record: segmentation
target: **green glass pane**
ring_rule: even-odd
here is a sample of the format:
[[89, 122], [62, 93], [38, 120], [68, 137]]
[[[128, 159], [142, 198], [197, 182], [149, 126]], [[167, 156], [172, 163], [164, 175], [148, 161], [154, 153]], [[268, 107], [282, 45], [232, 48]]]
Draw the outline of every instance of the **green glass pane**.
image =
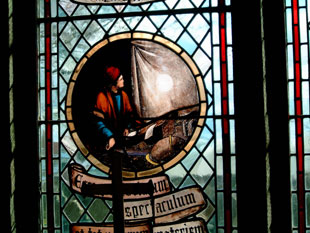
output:
[[62, 121], [65, 121], [66, 119], [65, 112], [64, 114], [65, 110], [64, 112], [65, 106], [64, 107], [65, 103], [65, 100], [63, 100], [62, 104], [60, 106], [62, 111], [60, 111], [60, 118], [58, 118]]
[[45, 120], [45, 90], [41, 90], [39, 94], [39, 104], [38, 102], [39, 106], [39, 120]]
[[306, 193], [306, 223], [307, 227], [310, 227], [310, 193], [308, 193], [310, 192]]
[[194, 17], [194, 14], [188, 13], [186, 14], [177, 14], [176, 16], [180, 23], [185, 27], [187, 27], [187, 26], [192, 18]]
[[216, 129], [215, 133], [216, 131], [216, 152], [220, 154], [222, 153], [223, 149], [222, 132], [222, 120], [215, 120]]
[[76, 194], [77, 199], [78, 199], [85, 209], [86, 208], [87, 208], [92, 201], [94, 199], [91, 197], [89, 197], [78, 194]]
[[69, 154], [67, 153], [66, 149], [62, 146], [60, 147], [61, 155], [61, 170], [62, 172], [65, 167], [66, 169], [66, 167], [71, 160], [71, 158]]
[[89, 25], [84, 34], [84, 38], [86, 39], [89, 44], [93, 45], [103, 38], [103, 37], [105, 34], [104, 30], [101, 27], [96, 21], [91, 21], [93, 22]]
[[296, 145], [295, 141], [296, 135], [295, 126], [296, 126], [294, 118], [293, 120], [292, 118], [289, 122], [289, 129], [290, 145], [290, 153], [292, 154], [296, 153]]
[[182, 165], [179, 164], [177, 165], [165, 173], [168, 175], [169, 175], [169, 179], [175, 188], [178, 187], [184, 178], [186, 174], [186, 172]]
[[140, 7], [138, 6], [129, 5], [125, 8], [124, 12], [141, 12], [142, 11]]
[[185, 51], [191, 55], [195, 50], [197, 47], [197, 45], [195, 41], [191, 38], [187, 32], [184, 32], [178, 41], [178, 43]]
[[116, 34], [116, 33], [128, 31], [130, 30], [127, 26], [125, 22], [121, 19], [118, 19], [113, 26], [109, 33], [112, 35], [112, 34]]
[[214, 171], [211, 168], [203, 158], [200, 158], [196, 164], [194, 166], [190, 173], [195, 181], [202, 187], [206, 186], [205, 185], [213, 175]]
[[93, 221], [91, 217], [86, 213], [81, 217], [81, 218], [79, 222], [82, 223], [93, 223]]
[[[227, 50], [227, 55], [228, 71], [228, 79], [229, 81], [233, 81], [234, 77], [233, 79], [233, 51], [232, 47], [228, 47]], [[234, 85], [232, 82], [231, 86], [233, 87]], [[231, 97], [230, 99], [232, 99]]]
[[114, 18], [104, 18], [102, 19], [98, 19], [98, 21], [105, 31], [108, 31], [111, 27], [112, 26], [116, 19]]
[[306, 8], [300, 8], [299, 11], [299, 23], [300, 43], [308, 43], [307, 32], [308, 32], [307, 27], [308, 29], [307, 22], [307, 15]]
[[43, 123], [40, 127], [39, 125], [39, 150], [40, 158], [44, 158], [46, 153], [45, 154], [46, 148], [46, 128], [44, 124]]
[[205, 158], [212, 167], [214, 167], [214, 141], [213, 139], [203, 153], [204, 158]]
[[[59, 79], [59, 98], [61, 101], [64, 100], [64, 99], [66, 95], [67, 89], [67, 85], [64, 81], [63, 79]], [[63, 127], [60, 129], [65, 129], [68, 127]], [[64, 109], [61, 105], [61, 107], [64, 112]], [[60, 134], [63, 134], [63, 130], [62, 133]]]
[[62, 217], [62, 231], [65, 232], [69, 232], [68, 228], [69, 229], [70, 229], [70, 225], [68, 221], [64, 215]]
[[305, 168], [305, 189], [309, 191], [310, 189], [310, 156], [305, 156], [304, 160]]
[[217, 156], [216, 161], [217, 165], [216, 163], [217, 169], [216, 167], [217, 177], [217, 189], [219, 190], [223, 190], [224, 184], [224, 180], [223, 163], [223, 157], [221, 156]]
[[197, 42], [201, 42], [202, 39], [208, 31], [210, 27], [206, 20], [200, 15], [199, 14], [195, 16], [195, 17], [188, 27], [188, 30], [193, 36]]
[[[304, 119], [303, 120], [303, 129], [304, 145], [304, 153], [310, 153], [310, 118], [306, 118]], [[308, 98], [304, 97], [305, 100], [308, 99], [309, 99], [309, 89], [308, 92]], [[307, 110], [309, 107], [310, 106], [306, 106]], [[303, 101], [305, 102], [307, 101]], [[306, 112], [305, 110], [304, 112]]]
[[196, 146], [199, 151], [203, 151], [206, 146], [208, 146], [209, 143], [213, 136], [213, 133], [206, 127], [204, 127], [197, 143], [196, 142]]
[[45, 51], [45, 37], [44, 39], [45, 26], [44, 24], [40, 24], [39, 31], [40, 40], [39, 41], [39, 51], [40, 53], [44, 53]]
[[167, 10], [167, 6], [162, 2], [161, 1], [153, 3], [149, 9], [147, 10], [150, 11], [165, 10]]
[[63, 210], [63, 212], [72, 224], [73, 223], [74, 223], [78, 221], [78, 220], [82, 215], [84, 211], [83, 207], [81, 205], [78, 200], [77, 200], [75, 196], [72, 196], [68, 202], [66, 204]]
[[231, 189], [232, 191], [236, 191], [237, 190], [236, 177], [236, 156], [231, 156]]
[[292, 41], [293, 36], [292, 35], [292, 10], [291, 8], [287, 8], [286, 11], [286, 34], [287, 32], [286, 37], [287, 42], [291, 43]]
[[218, 222], [218, 226], [224, 226], [224, 194], [220, 192], [217, 195], [217, 210]]
[[87, 5], [87, 7], [94, 15], [96, 13], [100, 6], [101, 5]]
[[76, 61], [70, 56], [66, 61], [60, 71], [60, 73], [66, 82], [69, 82], [70, 79], [73, 71], [76, 65]]
[[292, 223], [292, 227], [298, 227], [298, 199], [296, 194], [292, 194], [291, 197], [291, 213]]
[[112, 222], [113, 222], [113, 214], [109, 214], [109, 215], [106, 220], [106, 222], [109, 222], [107, 223]]
[[196, 185], [196, 184], [192, 177], [191, 176], [187, 176], [186, 178], [180, 186], [180, 188], [184, 188]]
[[60, 227], [60, 199], [59, 195], [54, 195], [54, 223], [55, 227], [58, 227], [56, 228]]
[[42, 192], [46, 192], [46, 161], [47, 160], [43, 159], [41, 161], [41, 170], [40, 168], [41, 172], [41, 190]]
[[176, 6], [175, 9], [182, 9], [193, 8], [193, 7], [192, 3], [188, 0], [180, 0]]
[[[44, 16], [44, 0], [37, 0], [37, 13], [38, 17], [43, 18]], [[9, 5], [10, 9], [9, 7], [10, 13], [12, 10], [12, 4]]]
[[72, 22], [74, 23], [74, 25], [81, 31], [79, 32], [84, 32], [88, 25], [91, 21], [92, 20], [76, 20]]
[[91, 13], [86, 6], [80, 5], [79, 5], [77, 9], [75, 11], [73, 15], [76, 16], [90, 15]]
[[206, 54], [206, 55], [210, 57], [212, 56], [211, 51], [212, 51], [211, 40], [211, 33], [208, 32], [207, 36], [204, 38], [201, 44], [201, 47]]
[[52, 120], [57, 120], [59, 119], [58, 114], [59, 111], [58, 106], [58, 90], [52, 90], [52, 101], [53, 99], [52, 104]]
[[[58, 64], [57, 61], [57, 57], [58, 56], [54, 55], [52, 57], [52, 80], [51, 87], [53, 88], [57, 88], [58, 86], [58, 82], [57, 67], [58, 69], [57, 64]], [[56, 100], [55, 102], [57, 102]]]
[[100, 10], [96, 13], [100, 15], [101, 14], [109, 14], [116, 13], [115, 9], [111, 6], [109, 5], [105, 5], [101, 7]]
[[165, 2], [170, 9], [174, 9], [173, 8], [176, 4], [178, 1], [179, 0], [170, 0]]
[[60, 160], [57, 159], [53, 160], [53, 191], [56, 193], [60, 192], [59, 191], [59, 161]]
[[232, 193], [232, 223], [233, 227], [237, 227], [237, 195], [236, 193]]
[[95, 222], [102, 222], [107, 215], [110, 211], [109, 207], [105, 204], [103, 200], [99, 199], [95, 199], [91, 205], [89, 206], [88, 211], [87, 209], [89, 215], [93, 218]]
[[204, 74], [210, 69], [211, 65], [211, 60], [208, 56], [203, 50], [199, 49], [195, 52], [195, 53], [193, 57], [194, 60], [199, 67], [202, 73]]
[[[59, 1], [60, 8], [59, 6], [58, 13], [60, 10], [64, 10], [63, 11], [62, 16], [66, 16], [66, 15], [70, 16], [73, 13], [77, 6], [78, 5], [70, 1], [62, 0], [64, 1]], [[66, 14], [64, 15], [63, 14], [64, 12]]]
[[53, 145], [52, 150], [53, 158], [59, 158], [59, 126], [55, 124], [52, 127], [53, 141]]
[[90, 163], [80, 151], [77, 151], [76, 155], [74, 157], [75, 162], [81, 165], [87, 170], [88, 170], [88, 169], [91, 165]]
[[72, 54], [76, 61], [79, 61], [82, 57], [88, 50], [90, 47], [88, 43], [83, 39], [81, 39], [78, 43], [75, 49]]
[[[309, 99], [309, 82], [308, 80], [302, 82], [302, 100], [303, 98], [302, 106], [303, 114], [305, 115], [309, 115], [310, 106]], [[302, 65], [302, 75], [304, 79], [308, 79], [308, 54], [307, 49], [308, 51], [308, 47], [307, 45], [305, 46], [301, 46], [301, 50], [302, 62], [301, 67]], [[304, 132], [305, 135], [303, 136], [307, 137], [305, 141], [309, 141], [309, 134], [310, 128], [309, 123], [309, 119], [304, 119], [304, 127], [306, 132]], [[309, 153], [310, 149], [308, 148], [310, 147], [308, 143], [307, 151], [305, 151], [305, 153]]]
[[59, 64], [61, 67], [63, 63], [67, 57], [69, 53], [67, 49], [64, 45], [64, 44], [60, 42], [59, 44], [58, 42], [59, 50], [59, 55], [58, 62], [59, 60]]
[[213, 216], [208, 223], [207, 226], [209, 233], [215, 233], [217, 232], [216, 227], [217, 229], [216, 224], [216, 215], [213, 215]]
[[72, 194], [67, 185], [62, 181], [61, 182], [61, 201], [62, 207], [64, 206], [71, 196]]
[[113, 206], [112, 200], [105, 200], [106, 205], [111, 209]]
[[211, 15], [212, 21], [212, 32], [213, 40], [213, 44], [219, 44], [219, 20], [218, 13], [212, 13], [212, 17]]
[[74, 46], [78, 40], [80, 36], [80, 32], [77, 29], [73, 23], [69, 22], [65, 27], [60, 36], [61, 41], [62, 41], [68, 50], [71, 50]]
[[215, 198], [216, 191], [215, 188], [215, 178], [213, 177], [210, 181], [208, 185], [206, 186], [204, 190], [207, 196], [210, 198], [214, 205], [216, 203]]
[[57, 53], [57, 40], [58, 42], [57, 35], [57, 25], [56, 23], [52, 23], [51, 28], [52, 33], [51, 35], [52, 39], [51, 37], [51, 43], [52, 51], [53, 53]]
[[291, 156], [290, 161], [290, 171], [291, 175], [290, 173], [291, 187], [291, 191], [296, 191], [297, 189], [297, 165], [296, 156]]
[[204, 7], [206, 7], [209, 1], [207, 0], [191, 0], [192, 3], [197, 7], [198, 7], [203, 3], [204, 3]]
[[198, 157], [199, 155], [199, 153], [194, 147], [185, 158], [185, 159], [182, 160], [182, 164], [184, 165], [187, 170], [189, 170], [192, 166]]
[[153, 24], [147, 17], [144, 17], [143, 19], [137, 28], [138, 32], [139, 31], [154, 32], [153, 33], [157, 31], [156, 27]]
[[67, 15], [63, 9], [59, 7], [58, 10], [58, 16], [61, 17], [66, 17]]
[[153, 16], [150, 16], [150, 18], [154, 25], [158, 28], [160, 28], [164, 22], [167, 18], [169, 16], [165, 15], [158, 15]]
[[[234, 84], [230, 83], [229, 85], [228, 83], [228, 99], [229, 109], [229, 113], [233, 115], [234, 113], [235, 115], [234, 99]], [[231, 127], [230, 133], [233, 133], [234, 132], [235, 124], [234, 126], [235, 122], [232, 120], [229, 121], [230, 129]], [[233, 139], [234, 138], [234, 134], [231, 134], [231, 138]]]
[[176, 19], [174, 16], [170, 16], [169, 18], [162, 28], [161, 31], [164, 35], [174, 41], [177, 39], [182, 32], [183, 31], [183, 27], [180, 24]]
[[41, 222], [44, 228], [45, 227], [47, 226], [47, 199], [45, 194], [44, 193], [41, 197]]
[[[39, 86], [42, 88], [46, 87], [45, 86], [45, 58], [44, 56], [40, 56], [39, 59]], [[11, 58], [10, 60], [10, 67], [12, 67], [13, 67], [12, 61], [13, 62]], [[14, 68], [10, 68], [12, 69]]]
[[141, 16], [136, 16], [134, 17], [125, 17], [124, 19], [127, 24], [128, 24], [131, 29], [134, 29], [137, 25], [141, 19], [143, 17]]

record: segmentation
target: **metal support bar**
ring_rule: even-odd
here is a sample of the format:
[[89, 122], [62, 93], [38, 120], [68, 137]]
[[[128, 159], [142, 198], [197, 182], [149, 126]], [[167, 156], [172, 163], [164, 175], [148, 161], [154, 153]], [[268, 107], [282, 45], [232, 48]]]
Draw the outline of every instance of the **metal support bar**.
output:
[[113, 207], [114, 229], [114, 233], [123, 233], [125, 232], [124, 225], [124, 210], [123, 195], [122, 186], [123, 182], [122, 171], [122, 154], [115, 152], [112, 156], [112, 189]]
[[123, 195], [125, 194], [130, 195], [149, 194], [152, 200], [154, 189], [153, 183], [151, 179], [146, 183], [123, 183], [122, 170], [122, 161], [124, 154], [118, 152], [114, 152], [114, 153], [110, 155], [112, 159], [112, 184], [97, 184], [83, 183], [81, 190], [84, 195], [89, 196], [111, 194], [112, 196], [113, 206], [114, 228], [114, 233], [124, 233], [124, 208]]

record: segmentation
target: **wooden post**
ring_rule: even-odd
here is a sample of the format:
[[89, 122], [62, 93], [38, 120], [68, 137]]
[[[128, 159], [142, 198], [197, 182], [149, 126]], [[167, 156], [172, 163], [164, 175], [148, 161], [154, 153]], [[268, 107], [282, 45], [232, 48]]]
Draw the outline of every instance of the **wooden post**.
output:
[[123, 194], [131, 195], [130, 194], [136, 195], [141, 194], [149, 194], [152, 200], [154, 189], [153, 183], [151, 179], [148, 183], [130, 183], [124, 184], [122, 174], [122, 161], [124, 154], [118, 152], [114, 152], [110, 154], [112, 161], [112, 184], [95, 184], [83, 183], [81, 189], [83, 194], [88, 196], [92, 196], [95, 194], [112, 194], [113, 207], [113, 211], [114, 233], [125, 233], [124, 214], [124, 209]]
[[113, 207], [113, 211], [114, 233], [123, 233], [125, 232], [124, 227], [124, 209], [123, 196], [124, 194], [122, 188], [123, 181], [122, 172], [122, 156], [124, 156], [120, 153], [115, 152], [112, 156], [112, 189]]

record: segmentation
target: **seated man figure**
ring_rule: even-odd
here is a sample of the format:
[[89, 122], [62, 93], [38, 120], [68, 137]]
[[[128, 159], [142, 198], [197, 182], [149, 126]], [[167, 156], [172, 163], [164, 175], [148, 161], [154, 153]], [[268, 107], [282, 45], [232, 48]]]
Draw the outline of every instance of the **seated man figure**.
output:
[[120, 143], [122, 137], [128, 135], [129, 131], [130, 124], [130, 120], [132, 117], [132, 108], [128, 96], [123, 89], [124, 85], [124, 80], [122, 75], [119, 69], [115, 67], [111, 66], [105, 70], [105, 80], [108, 84], [98, 93], [93, 113], [97, 117], [96, 126], [100, 136], [103, 138], [105, 145], [106, 143], [105, 149], [109, 150], [119, 143]]

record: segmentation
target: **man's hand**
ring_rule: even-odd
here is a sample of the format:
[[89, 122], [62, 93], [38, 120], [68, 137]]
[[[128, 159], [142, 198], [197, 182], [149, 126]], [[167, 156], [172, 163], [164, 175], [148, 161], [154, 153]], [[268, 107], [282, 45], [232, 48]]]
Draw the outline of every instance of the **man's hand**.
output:
[[106, 146], [106, 150], [110, 150], [115, 144], [115, 139], [114, 138], [110, 138], [108, 144]]
[[123, 133], [123, 136], [128, 136], [129, 134], [129, 129], [125, 129]]

